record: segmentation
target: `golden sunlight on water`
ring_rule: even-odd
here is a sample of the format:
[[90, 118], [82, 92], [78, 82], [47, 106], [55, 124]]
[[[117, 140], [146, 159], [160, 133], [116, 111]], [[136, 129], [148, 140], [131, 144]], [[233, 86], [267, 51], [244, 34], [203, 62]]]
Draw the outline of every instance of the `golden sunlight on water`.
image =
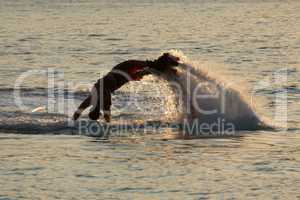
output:
[[118, 137], [107, 140], [100, 140], [77, 136], [51, 136], [46, 139], [43, 135], [35, 136], [2, 135], [0, 139], [1, 177], [1, 196], [14, 196], [18, 198], [33, 198], [37, 196], [48, 199], [55, 198], [100, 198], [138, 198], [142, 196], [146, 199], [175, 197], [171, 194], [175, 193], [178, 199], [186, 197], [197, 198], [242, 198], [246, 196], [250, 198], [289, 198], [298, 197], [300, 149], [298, 144], [300, 139], [297, 133], [271, 133], [259, 132], [255, 134], [246, 134], [240, 137], [204, 139], [200, 140], [177, 140], [164, 138], [160, 135], [150, 135], [141, 137], [135, 136], [123, 138]]
[[[78, 0], [66, 1], [0, 0], [0, 186], [0, 199], [200, 199], [300, 199], [300, 138], [299, 134], [300, 120], [299, 100], [300, 88], [299, 60], [300, 50], [300, 2], [296, 0], [284, 1], [277, 0], [261, 1], [244, 0], [154, 1], [84, 1]], [[152, 59], [171, 49], [181, 50], [190, 60], [202, 62], [214, 74], [220, 73], [220, 77], [231, 83], [229, 79], [240, 88], [248, 88], [245, 93], [258, 103], [259, 115], [269, 117], [271, 122], [275, 121], [275, 112], [281, 113], [277, 117], [284, 117], [284, 107], [277, 107], [276, 102], [286, 102], [288, 130], [241, 131], [232, 136], [186, 137], [169, 127], [163, 127], [152, 131], [142, 127], [136, 131], [128, 130], [122, 135], [105, 138], [95, 138], [80, 134], [81, 129], [67, 126], [69, 115], [87, 95], [91, 84], [110, 70], [114, 65], [128, 59]], [[113, 95], [112, 126], [117, 127], [141, 126], [145, 121], [151, 124], [177, 125], [177, 104], [170, 104], [172, 96], [161, 81], [149, 78], [143, 82], [132, 83], [133, 94], [128, 93], [128, 88], [124, 87]], [[48, 101], [56, 102], [59, 92], [55, 90], [53, 100], [49, 98], [47, 72], [51, 70], [56, 74], [63, 74], [62, 78], [70, 87], [62, 89], [63, 102], [74, 102], [72, 106], [49, 113]], [[19, 92], [27, 109], [21, 111], [15, 102], [14, 91], [15, 80], [30, 70], [41, 70], [44, 74], [36, 74], [25, 79]], [[286, 81], [276, 83], [275, 78], [286, 74]], [[204, 63], [223, 63], [214, 67]], [[238, 104], [233, 100], [232, 105]]]

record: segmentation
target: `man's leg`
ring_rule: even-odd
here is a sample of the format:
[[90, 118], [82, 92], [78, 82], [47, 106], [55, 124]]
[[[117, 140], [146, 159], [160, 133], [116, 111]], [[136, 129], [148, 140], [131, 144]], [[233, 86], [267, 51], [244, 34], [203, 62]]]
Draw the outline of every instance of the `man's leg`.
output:
[[89, 114], [89, 118], [93, 120], [95, 120], [99, 119], [101, 113], [100, 112], [100, 92], [98, 81], [92, 89], [91, 94], [92, 98], [91, 96], [91, 103], [92, 107], [90, 112]]
[[90, 94], [80, 105], [73, 115], [73, 120], [77, 120], [80, 116], [83, 111], [88, 107], [91, 105], [91, 101], [92, 97]]
[[108, 91], [106, 91], [104, 96], [103, 103], [103, 109], [104, 117], [105, 121], [109, 123], [110, 122], [111, 114], [111, 107], [110, 109], [112, 102], [111, 97], [111, 93]]
[[[101, 114], [100, 110], [102, 110], [104, 114], [104, 118], [106, 122], [110, 122], [110, 117], [111, 113], [110, 109], [111, 105], [111, 92], [108, 90], [102, 90], [102, 91], [97, 90], [97, 98], [94, 99], [94, 95], [92, 95], [92, 101], [93, 108], [92, 108], [90, 113], [89, 114], [90, 119], [95, 120], [99, 119], [99, 118]], [[96, 92], [94, 92], [92, 91], [92, 94]], [[101, 95], [100, 94], [101, 91]]]

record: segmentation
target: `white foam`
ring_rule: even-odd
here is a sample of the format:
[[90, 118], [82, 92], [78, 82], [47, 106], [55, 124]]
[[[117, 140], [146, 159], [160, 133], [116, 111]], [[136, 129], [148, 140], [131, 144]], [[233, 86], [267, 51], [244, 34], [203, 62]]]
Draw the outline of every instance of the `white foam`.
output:
[[221, 78], [216, 76], [212, 72], [208, 72], [203, 65], [195, 62], [190, 62], [183, 53], [175, 50], [171, 50], [170, 53], [180, 58], [181, 63], [176, 77], [171, 73], [166, 73], [164, 78], [170, 83], [172, 88], [177, 96], [178, 100], [182, 102], [183, 110], [182, 116], [184, 120], [190, 123], [196, 120], [200, 121], [202, 123], [212, 124], [218, 122], [218, 120], [223, 120], [227, 123], [232, 123], [236, 129], [249, 130], [256, 129], [263, 124], [261, 119], [257, 114], [254, 109], [244, 96], [238, 89]]

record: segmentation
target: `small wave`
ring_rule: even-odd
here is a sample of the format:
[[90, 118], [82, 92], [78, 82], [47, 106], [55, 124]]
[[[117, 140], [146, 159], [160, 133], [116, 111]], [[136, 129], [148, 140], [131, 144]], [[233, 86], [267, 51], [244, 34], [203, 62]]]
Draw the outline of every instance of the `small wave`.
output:
[[134, 120], [130, 120], [122, 121], [115, 117], [114, 122], [109, 124], [91, 120], [85, 119], [79, 120], [81, 121], [74, 122], [67, 116], [62, 114], [50, 113], [36, 113], [10, 112], [5, 112], [0, 114], [0, 132], [3, 133], [26, 134], [49, 134], [78, 135], [93, 136], [97, 137], [102, 136], [128, 136], [136, 134], [145, 134], [158, 132], [162, 131], [167, 128], [176, 129], [181, 125], [177, 123], [164, 122], [157, 120], [152, 121]]
[[76, 91], [66, 89], [52, 88], [35, 87], [33, 88], [0, 88], [0, 94], [2, 93], [7, 94], [11, 94], [16, 92], [22, 94], [20, 95], [33, 96], [43, 96], [47, 97], [49, 92], [49, 91], [55, 96], [62, 95], [65, 97], [69, 97], [80, 98], [85, 97], [89, 95], [89, 91], [87, 90], [74, 90]]
[[26, 92], [39, 91], [46, 91], [47, 89], [48, 88], [39, 87], [36, 87], [32, 88], [17, 88], [19, 89], [13, 88], [0, 88], [0, 92], [12, 92], [16, 90], [18, 90], [22, 92]]
[[31, 114], [33, 113], [13, 112], [1, 112], [0, 119], [0, 132], [4, 133], [8, 133], [31, 134], [41, 134], [48, 133], [57, 134], [62, 131], [67, 134], [66, 130], [72, 130], [68, 126], [68, 117], [64, 115], [60, 114], [52, 113], [54, 114], [48, 113], [37, 113]]
[[120, 41], [124, 39], [120, 38], [107, 38], [104, 40], [111, 41]]
[[104, 37], [107, 35], [105, 34], [89, 34], [88, 37], [96, 37], [94, 38]]
[[41, 38], [39, 37], [25, 37], [27, 38], [22, 38], [17, 41], [22, 42], [29, 42], [33, 40], [37, 40]]

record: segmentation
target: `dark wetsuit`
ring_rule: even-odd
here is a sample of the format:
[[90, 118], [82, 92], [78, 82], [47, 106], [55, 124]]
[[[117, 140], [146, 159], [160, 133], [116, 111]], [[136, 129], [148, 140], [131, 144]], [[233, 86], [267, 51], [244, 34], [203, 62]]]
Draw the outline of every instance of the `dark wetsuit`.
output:
[[[97, 90], [96, 106], [94, 106], [93, 110], [89, 114], [90, 119], [98, 119], [100, 115], [100, 109], [105, 113], [110, 114], [111, 100], [111, 93], [112, 93], [121, 87], [125, 84], [130, 81], [137, 81], [141, 79], [146, 73], [141, 74], [140, 72], [151, 65], [152, 65], [152, 61], [128, 60], [117, 65], [107, 74], [96, 82], [94, 85]], [[78, 118], [82, 110], [95, 103], [96, 102], [92, 102], [92, 94], [90, 94], [79, 107], [77, 113], [79, 113], [78, 116], [74, 115], [74, 119]]]
[[101, 81], [102, 81], [105, 86], [103, 87], [113, 92], [118, 89], [126, 83], [133, 80], [139, 80], [143, 77], [139, 76], [138, 72], [144, 70], [148, 65], [146, 64], [150, 61], [144, 61], [130, 60], [121, 63], [117, 65], [106, 75], [102, 78], [98, 80], [96, 84]]
[[130, 60], [121, 63], [116, 66], [106, 75], [102, 78], [97, 81], [94, 86], [97, 89], [98, 97], [100, 97], [100, 100], [96, 107], [95, 112], [99, 112], [101, 110], [104, 112], [108, 112], [110, 111], [111, 101], [111, 93], [112, 93], [121, 87], [125, 84], [130, 81], [137, 81], [139, 80], [143, 77], [137, 74], [141, 71], [144, 70], [147, 66], [147, 61]]

